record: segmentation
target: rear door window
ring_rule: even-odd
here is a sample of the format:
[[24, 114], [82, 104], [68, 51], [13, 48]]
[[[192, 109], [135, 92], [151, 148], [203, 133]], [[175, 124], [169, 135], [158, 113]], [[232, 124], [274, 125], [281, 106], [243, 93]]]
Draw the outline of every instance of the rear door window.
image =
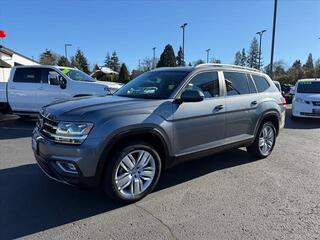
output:
[[14, 75], [13, 82], [28, 83], [41, 83], [41, 69], [39, 68], [17, 68]]
[[224, 72], [224, 77], [225, 79], [227, 92], [227, 96], [232, 96], [236, 95], [249, 94], [250, 92], [247, 76], [245, 73], [231, 72]]
[[267, 90], [270, 86], [270, 85], [267, 80], [263, 77], [258, 75], [252, 75], [252, 77], [254, 81], [257, 88], [258, 92], [263, 92]]

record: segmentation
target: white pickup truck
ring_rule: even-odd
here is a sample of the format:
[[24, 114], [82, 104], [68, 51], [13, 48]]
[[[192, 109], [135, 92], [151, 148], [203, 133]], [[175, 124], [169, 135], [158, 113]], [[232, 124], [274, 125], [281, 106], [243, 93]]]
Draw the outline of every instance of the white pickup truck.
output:
[[0, 82], [0, 113], [12, 113], [23, 116], [28, 115], [37, 114], [42, 107], [55, 101], [85, 96], [105, 96], [114, 92], [122, 86], [121, 84], [98, 81], [81, 71], [73, 68], [62, 67], [54, 66], [37, 65], [33, 66], [17, 66], [12, 69], [8, 83]]

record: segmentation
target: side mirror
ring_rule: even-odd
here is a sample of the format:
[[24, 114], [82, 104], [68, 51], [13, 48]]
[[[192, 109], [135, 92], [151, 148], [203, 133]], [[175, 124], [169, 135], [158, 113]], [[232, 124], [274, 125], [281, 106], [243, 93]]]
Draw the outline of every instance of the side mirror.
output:
[[190, 90], [186, 90], [181, 94], [180, 99], [181, 102], [198, 102], [203, 101], [204, 97], [204, 95], [200, 90], [188, 89]]
[[59, 75], [58, 77], [58, 75], [52, 76], [53, 75], [49, 76], [51, 75], [48, 76], [48, 81], [49, 85], [56, 85], [54, 86], [60, 85]]
[[61, 76], [59, 76], [59, 80], [60, 86], [61, 89], [65, 89], [67, 85], [67, 81], [65, 80], [66, 79]]

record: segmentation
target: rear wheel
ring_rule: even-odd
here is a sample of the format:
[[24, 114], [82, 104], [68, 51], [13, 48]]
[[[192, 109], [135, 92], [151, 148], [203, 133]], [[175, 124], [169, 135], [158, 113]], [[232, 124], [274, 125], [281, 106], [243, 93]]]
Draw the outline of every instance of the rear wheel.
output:
[[270, 155], [274, 147], [276, 140], [276, 131], [274, 126], [273, 123], [268, 121], [262, 124], [259, 129], [255, 139], [254, 141], [247, 149], [250, 154], [258, 158], [264, 158]]
[[119, 202], [126, 203], [134, 202], [140, 200], [152, 191], [156, 185], [159, 179], [161, 171], [161, 159], [155, 148], [147, 143], [141, 142], [132, 142], [117, 149], [114, 154], [111, 161], [107, 167], [104, 182], [104, 189], [109, 196]]

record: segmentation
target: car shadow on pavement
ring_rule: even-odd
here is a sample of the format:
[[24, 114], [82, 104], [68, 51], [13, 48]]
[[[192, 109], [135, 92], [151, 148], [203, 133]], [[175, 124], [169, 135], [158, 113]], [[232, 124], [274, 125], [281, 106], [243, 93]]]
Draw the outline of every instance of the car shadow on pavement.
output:
[[289, 129], [313, 129], [320, 128], [320, 119], [303, 118], [295, 120], [292, 120], [291, 117], [291, 109], [287, 109], [286, 112], [286, 120], [284, 128]]
[[[1, 193], [0, 204], [0, 239], [14, 239], [56, 227], [115, 209], [123, 206], [112, 201], [101, 192], [97, 191], [82, 190], [55, 182], [44, 175], [35, 163], [21, 166], [0, 170], [0, 189]], [[162, 176], [158, 186], [155, 191], [159, 191], [204, 175], [208, 173], [252, 162], [254, 159], [249, 156], [246, 151], [239, 149], [235, 149], [227, 152], [185, 163], [166, 171]]]
[[14, 139], [18, 138], [31, 137], [33, 128], [34, 128], [36, 124], [36, 120], [35, 118], [25, 119], [10, 115], [4, 115], [0, 116], [0, 140], [3, 139]]

